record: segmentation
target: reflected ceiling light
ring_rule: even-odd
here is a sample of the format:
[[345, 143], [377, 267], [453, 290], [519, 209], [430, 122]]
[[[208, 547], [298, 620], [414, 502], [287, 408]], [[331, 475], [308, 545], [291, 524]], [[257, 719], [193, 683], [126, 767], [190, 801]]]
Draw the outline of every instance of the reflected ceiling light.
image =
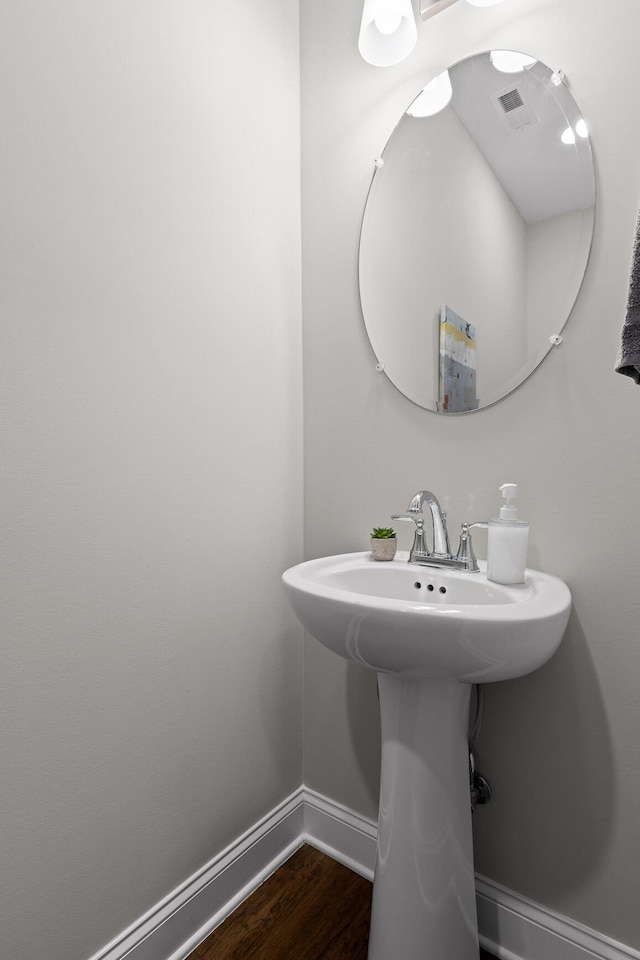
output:
[[588, 138], [588, 129], [585, 120], [581, 118], [575, 125], [575, 131], [578, 136], [584, 139]]
[[411, 0], [365, 0], [358, 43], [360, 53], [364, 60], [375, 66], [391, 66], [404, 60], [411, 52], [417, 40], [417, 29]]
[[588, 129], [585, 121], [582, 118], [576, 122], [574, 129], [570, 126], [565, 129], [561, 136], [561, 142], [567, 145], [572, 145], [576, 143], [576, 135], [583, 139], [588, 138]]
[[445, 71], [433, 79], [426, 85], [407, 110], [407, 114], [413, 117], [422, 118], [435, 115], [446, 107], [452, 98], [452, 87], [448, 70]]
[[490, 54], [490, 60], [495, 69], [504, 73], [515, 73], [520, 72], [534, 65], [538, 61], [534, 58], [514, 51], [502, 50], [493, 50]]

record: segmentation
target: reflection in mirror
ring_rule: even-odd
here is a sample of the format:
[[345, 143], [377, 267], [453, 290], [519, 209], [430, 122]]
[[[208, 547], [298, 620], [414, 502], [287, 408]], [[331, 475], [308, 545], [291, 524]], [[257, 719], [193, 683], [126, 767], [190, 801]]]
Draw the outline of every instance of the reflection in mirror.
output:
[[470, 412], [498, 401], [519, 386], [545, 357], [569, 316], [584, 277], [594, 226], [595, 180], [587, 127], [561, 76], [534, 59], [505, 50], [478, 54], [457, 64], [425, 86], [398, 123], [374, 172], [364, 214], [360, 244], [360, 293], [367, 333], [379, 361], [396, 388], [425, 409], [446, 413]]

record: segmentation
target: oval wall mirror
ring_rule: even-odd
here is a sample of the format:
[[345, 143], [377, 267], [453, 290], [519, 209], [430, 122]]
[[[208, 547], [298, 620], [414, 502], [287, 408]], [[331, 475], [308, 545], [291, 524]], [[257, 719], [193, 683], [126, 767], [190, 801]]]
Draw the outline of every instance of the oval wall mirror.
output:
[[406, 397], [427, 410], [450, 414], [472, 412], [499, 401], [526, 380], [549, 352], [569, 317], [584, 276], [594, 228], [595, 177], [587, 127], [562, 77], [536, 59], [504, 50], [477, 54], [451, 67], [422, 90], [398, 122], [376, 166], [365, 207], [359, 250], [360, 295], [366, 329], [381, 369]]

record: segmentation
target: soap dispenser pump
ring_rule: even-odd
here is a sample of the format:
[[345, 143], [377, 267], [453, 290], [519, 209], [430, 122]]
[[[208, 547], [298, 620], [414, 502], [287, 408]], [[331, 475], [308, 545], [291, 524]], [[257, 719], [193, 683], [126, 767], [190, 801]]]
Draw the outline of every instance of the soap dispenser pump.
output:
[[518, 510], [515, 504], [517, 493], [517, 485], [513, 483], [504, 483], [499, 489], [505, 501], [500, 510], [500, 517], [488, 521], [487, 578], [500, 584], [516, 584], [524, 582], [526, 564], [529, 528], [528, 522], [518, 519]]

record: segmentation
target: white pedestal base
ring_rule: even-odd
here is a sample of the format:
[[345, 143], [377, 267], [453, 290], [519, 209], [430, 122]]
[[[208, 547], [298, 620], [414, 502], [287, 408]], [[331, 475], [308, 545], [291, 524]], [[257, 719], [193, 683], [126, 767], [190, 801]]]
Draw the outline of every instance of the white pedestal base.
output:
[[471, 688], [470, 684], [401, 679], [391, 674], [379, 674], [382, 740], [381, 791], [371, 927], [368, 960], [479, 960], [474, 876], [468, 756], [468, 719]]

